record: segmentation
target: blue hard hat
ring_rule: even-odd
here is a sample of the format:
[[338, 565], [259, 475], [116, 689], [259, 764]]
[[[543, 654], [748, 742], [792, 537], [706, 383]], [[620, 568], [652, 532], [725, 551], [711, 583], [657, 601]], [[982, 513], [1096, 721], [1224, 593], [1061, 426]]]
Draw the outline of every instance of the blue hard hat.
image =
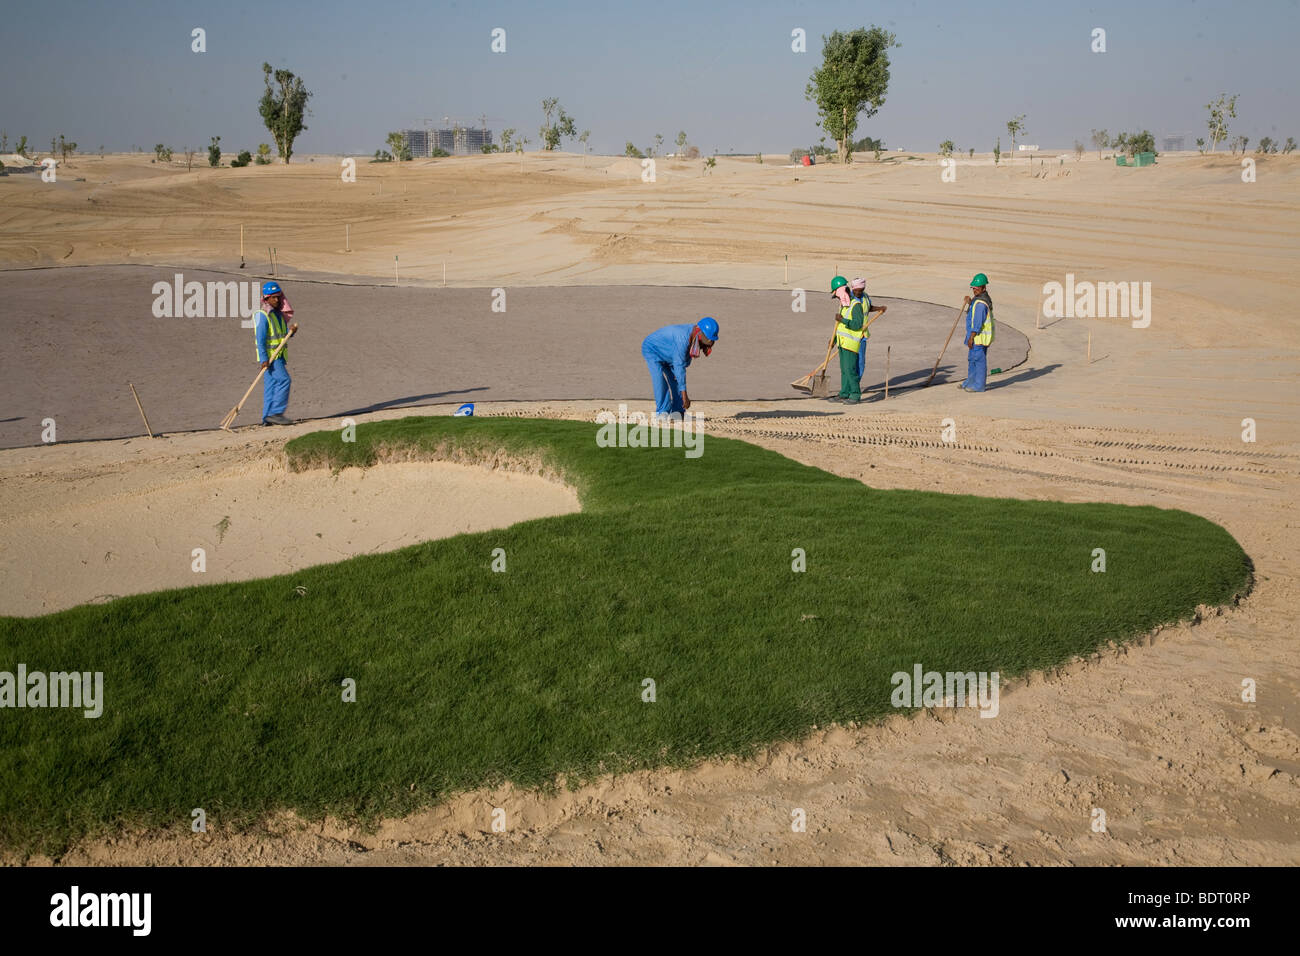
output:
[[716, 342], [718, 338], [719, 329], [717, 321], [711, 317], [704, 317], [699, 321], [697, 325], [701, 332], [710, 340]]
[[277, 282], [271, 281], [263, 282], [261, 293], [263, 298], [283, 292]]

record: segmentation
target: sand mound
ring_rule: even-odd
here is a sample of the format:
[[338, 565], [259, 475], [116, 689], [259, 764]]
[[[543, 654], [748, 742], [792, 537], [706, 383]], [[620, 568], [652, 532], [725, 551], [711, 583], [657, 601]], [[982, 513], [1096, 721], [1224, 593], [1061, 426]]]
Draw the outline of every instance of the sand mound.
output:
[[[504, 527], [523, 520], [578, 511], [578, 498], [571, 488], [539, 477], [445, 462], [394, 463], [363, 470], [288, 472], [281, 460], [267, 457], [191, 477], [173, 474], [165, 484], [141, 487], [115, 471], [77, 480], [75, 493], [52, 500], [49, 493], [37, 494], [37, 481], [17, 481], [0, 506], [0, 614], [35, 615], [114, 597], [175, 587], [263, 577], [363, 554], [392, 550], [430, 539]], [[194, 550], [203, 551], [206, 570], [196, 572]]]

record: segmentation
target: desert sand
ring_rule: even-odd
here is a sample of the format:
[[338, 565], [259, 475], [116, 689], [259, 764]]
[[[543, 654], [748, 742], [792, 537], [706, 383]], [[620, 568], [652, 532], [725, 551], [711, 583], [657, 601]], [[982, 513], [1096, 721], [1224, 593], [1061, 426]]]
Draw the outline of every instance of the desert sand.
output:
[[[852, 410], [798, 397], [740, 402], [711, 400], [708, 364], [692, 367], [692, 395], [714, 434], [743, 438], [877, 487], [1181, 507], [1223, 524], [1254, 559], [1256, 586], [1238, 607], [1206, 610], [1203, 619], [1021, 683], [1004, 696], [998, 721], [939, 711], [874, 727], [833, 727], [748, 761], [713, 762], [682, 772], [626, 775], [551, 797], [506, 791], [472, 793], [370, 833], [332, 822], [305, 824], [286, 814], [250, 834], [130, 833], [75, 849], [65, 863], [512, 863], [1293, 864], [1300, 861], [1300, 641], [1293, 626], [1300, 585], [1296, 499], [1300, 484], [1300, 330], [1285, 318], [1300, 281], [1300, 159], [1261, 156], [1257, 183], [1245, 184], [1232, 157], [1170, 156], [1149, 169], [1121, 169], [1092, 157], [1049, 166], [959, 164], [956, 183], [941, 183], [936, 159], [809, 169], [723, 159], [709, 177], [695, 164], [661, 164], [657, 183], [640, 183], [634, 161], [536, 155], [451, 160], [393, 168], [361, 166], [358, 184], [339, 183], [337, 158], [259, 170], [160, 170], [141, 157], [79, 158], [56, 185], [4, 179], [0, 262], [9, 268], [120, 264], [237, 270], [240, 221], [250, 249], [277, 246], [283, 280], [345, 276], [362, 285], [385, 281], [395, 254], [412, 282], [459, 288], [647, 285], [822, 289], [835, 271], [867, 276], [874, 294], [956, 306], [973, 271], [986, 271], [1000, 318], [1028, 336], [1028, 360], [977, 397], [949, 385], [879, 395]], [[131, 509], [111, 494], [114, 480], [138, 489], [167, 485], [182, 470], [271, 469], [283, 439], [324, 423], [0, 450], [0, 496], [27, 500], [3, 520], [65, 520], [80, 490], [106, 529]], [[1038, 319], [1044, 282], [1079, 279], [1152, 282], [1151, 327], [1135, 330], [1127, 319]], [[612, 395], [594, 393], [583, 400], [481, 403], [476, 414], [531, 414], [589, 419], [640, 383]], [[304, 562], [336, 560], [371, 543], [321, 540], [300, 550]], [[816, 348], [788, 358], [790, 380], [821, 360]], [[162, 560], [114, 587], [149, 588]], [[491, 808], [505, 807], [511, 828], [491, 833]], [[791, 809], [808, 811], [808, 833], [791, 833]], [[1107, 811], [1108, 832], [1091, 831], [1091, 809]], [[388, 408], [356, 415], [358, 421], [409, 414]], [[942, 419], [954, 419], [957, 442], [940, 440]], [[1245, 678], [1258, 684], [1257, 702], [1240, 699]], [[353, 253], [343, 251], [343, 223], [350, 222]], [[745, 335], [741, 314], [722, 327]], [[1257, 440], [1242, 440], [1248, 417]]]

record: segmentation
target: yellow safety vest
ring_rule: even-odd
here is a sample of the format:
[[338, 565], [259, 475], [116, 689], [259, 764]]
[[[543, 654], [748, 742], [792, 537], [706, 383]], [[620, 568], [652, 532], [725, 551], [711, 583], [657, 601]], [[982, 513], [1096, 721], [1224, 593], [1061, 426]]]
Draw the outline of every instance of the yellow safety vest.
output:
[[976, 302], [983, 302], [987, 309], [985, 320], [980, 330], [972, 340], [974, 345], [988, 346], [992, 344], [994, 337], [994, 325], [993, 308], [990, 300], [978, 297], [970, 303], [968, 308], [973, 311]]
[[[268, 359], [272, 356], [280, 343], [288, 334], [287, 325], [282, 315], [275, 310], [260, 310], [254, 315], [255, 325], [257, 316], [262, 315], [267, 316], [267, 332], [266, 353]], [[287, 359], [287, 344], [278, 357]], [[262, 361], [259, 354], [257, 360]]]
[[[851, 330], [848, 325], [852, 317], [853, 301], [847, 306], [842, 306], [840, 310], [840, 317], [836, 325], [836, 337], [837, 343], [840, 347], [852, 352], [859, 352], [863, 339], [869, 336], [865, 327], [865, 320], [866, 316], [864, 311], [864, 327], [856, 331]], [[861, 300], [855, 300], [859, 305]]]

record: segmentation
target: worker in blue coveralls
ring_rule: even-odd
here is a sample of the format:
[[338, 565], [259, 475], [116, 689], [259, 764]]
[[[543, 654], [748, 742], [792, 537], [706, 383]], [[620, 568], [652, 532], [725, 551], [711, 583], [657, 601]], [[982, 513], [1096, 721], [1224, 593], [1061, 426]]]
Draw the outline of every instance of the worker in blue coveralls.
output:
[[965, 317], [966, 343], [968, 350], [968, 377], [958, 388], [971, 392], [985, 392], [987, 375], [987, 350], [994, 340], [994, 322], [993, 305], [987, 291], [988, 280], [985, 274], [979, 273], [972, 278], [970, 285], [971, 294], [965, 297], [963, 303]]
[[718, 338], [719, 329], [717, 321], [711, 317], [704, 317], [699, 322], [669, 325], [652, 332], [642, 342], [642, 352], [651, 376], [656, 406], [655, 415], [682, 415], [691, 405], [686, 386], [686, 367], [700, 354], [709, 355]]
[[289, 425], [294, 423], [283, 414], [287, 409], [290, 391], [291, 379], [287, 370], [287, 345], [272, 362], [271, 357], [281, 343], [297, 331], [298, 324], [288, 325], [285, 314], [282, 310], [286, 300], [281, 287], [275, 281], [266, 281], [262, 287], [262, 308], [254, 314], [257, 359], [265, 371], [262, 425]]

